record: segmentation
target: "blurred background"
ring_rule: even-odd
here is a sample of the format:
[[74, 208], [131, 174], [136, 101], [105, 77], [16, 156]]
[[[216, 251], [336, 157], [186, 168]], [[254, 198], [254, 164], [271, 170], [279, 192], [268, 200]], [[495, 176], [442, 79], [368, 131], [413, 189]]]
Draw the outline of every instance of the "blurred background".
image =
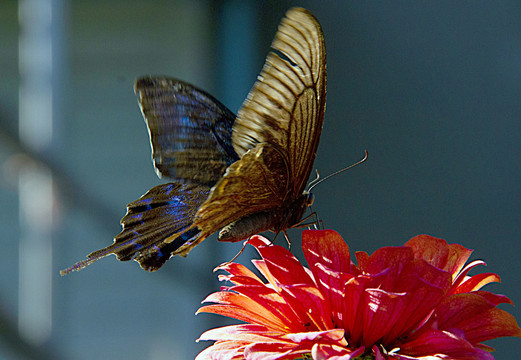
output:
[[[328, 64], [328, 100], [323, 132], [315, 166], [323, 176], [357, 161], [369, 150], [368, 162], [315, 188], [315, 209], [326, 226], [340, 232], [353, 250], [373, 251], [381, 246], [400, 245], [416, 234], [426, 233], [475, 249], [472, 259], [482, 258], [489, 264], [486, 270], [500, 274], [503, 282], [487, 289], [508, 295], [517, 305], [521, 305], [521, 184], [521, 1], [501, 1], [205, 1], [39, 0], [5, 1], [0, 1], [0, 330], [0, 359], [190, 359], [211, 343], [195, 343], [195, 339], [206, 329], [224, 324], [223, 318], [208, 314], [194, 315], [202, 299], [219, 288], [212, 268], [234, 256], [241, 244], [220, 244], [211, 237], [184, 258], [171, 259], [159, 272], [146, 273], [134, 262], [123, 263], [110, 256], [80, 272], [61, 278], [58, 271], [111, 243], [129, 203], [160, 182], [153, 171], [147, 132], [132, 89], [135, 77], [147, 74], [161, 74], [183, 79], [207, 90], [236, 113], [260, 70], [278, 24], [287, 9], [298, 4], [311, 10], [322, 24], [326, 40]], [[521, 340], [508, 338], [489, 342], [497, 359], [516, 358], [521, 350]], [[300, 231], [291, 231], [294, 252], [298, 254]], [[503, 306], [520, 320], [519, 307]], [[249, 252], [238, 259], [246, 265], [254, 254]]]

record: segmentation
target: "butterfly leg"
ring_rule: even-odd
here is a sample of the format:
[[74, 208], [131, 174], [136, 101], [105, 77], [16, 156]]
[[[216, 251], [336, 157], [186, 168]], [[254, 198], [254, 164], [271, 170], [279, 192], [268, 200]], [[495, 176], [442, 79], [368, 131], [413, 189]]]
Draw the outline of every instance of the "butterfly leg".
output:
[[313, 211], [312, 216], [314, 213], [315, 218], [312, 224], [315, 230], [323, 230], [324, 228], [323, 221], [318, 217], [318, 213], [314, 212]]
[[[311, 214], [307, 216], [302, 219], [296, 224], [291, 227], [292, 228], [303, 228], [308, 227], [309, 229], [309, 226], [314, 225], [316, 230], [317, 228], [316, 224], [321, 222], [323, 221], [319, 220], [316, 212], [312, 212]], [[313, 217], [315, 217], [316, 218], [312, 221], [308, 223], [306, 221]]]
[[291, 242], [288, 235], [286, 230], [284, 228], [283, 232], [288, 245], [288, 250], [292, 251], [291, 250]]
[[[280, 233], [280, 229], [278, 232], [277, 231], [274, 237], [270, 242], [270, 246], [273, 245], [276, 239]], [[288, 245], [291, 245], [291, 242], [290, 242], [286, 231], [284, 229], [283, 233], [284, 231], [286, 242], [287, 240]]]
[[237, 259], [243, 252], [247, 244], [247, 242], [245, 241], [240, 251], [230, 260], [219, 265], [219, 267], [222, 267], [228, 265]]
[[273, 240], [270, 241], [270, 246], [273, 245], [277, 237], [280, 233], [280, 231], [276, 232], [276, 233], [273, 239]]

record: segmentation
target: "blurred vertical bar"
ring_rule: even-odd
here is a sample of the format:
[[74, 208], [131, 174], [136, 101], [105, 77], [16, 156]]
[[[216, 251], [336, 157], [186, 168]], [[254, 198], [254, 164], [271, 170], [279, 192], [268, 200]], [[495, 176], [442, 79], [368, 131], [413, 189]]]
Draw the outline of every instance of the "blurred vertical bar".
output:
[[[233, 0], [231, 1], [223, 1], [220, 10], [221, 16], [218, 36], [219, 44], [217, 51], [217, 73], [216, 77], [221, 101], [236, 114], [239, 108], [253, 85], [260, 68], [255, 68], [259, 58], [258, 49], [258, 18], [259, 10], [257, 2], [252, 0]], [[238, 253], [236, 248], [228, 247], [228, 256], [230, 259]]]
[[[19, 268], [19, 331], [21, 336], [34, 345], [40, 345], [49, 339], [52, 328], [52, 246], [54, 193], [53, 188], [53, 176], [49, 169], [29, 159], [20, 171], [19, 182], [20, 221]], [[19, 96], [19, 134], [21, 142], [36, 152], [50, 153], [53, 138], [53, 99], [56, 74], [56, 70], [53, 66], [53, 59], [55, 44], [57, 38], [55, 23], [63, 20], [56, 11], [59, 0], [19, 0], [19, 23], [20, 27], [19, 54], [20, 89]]]
[[220, 87], [219, 92], [222, 96], [222, 101], [230, 107], [236, 114], [238, 109], [246, 97], [249, 90], [253, 85], [256, 75], [260, 70], [254, 65], [258, 63], [258, 17], [259, 11], [257, 2], [250, 0], [236, 0], [232, 1], [224, 1], [221, 9], [220, 32], [218, 37], [221, 42], [218, 51], [218, 59], [219, 57], [217, 81]]

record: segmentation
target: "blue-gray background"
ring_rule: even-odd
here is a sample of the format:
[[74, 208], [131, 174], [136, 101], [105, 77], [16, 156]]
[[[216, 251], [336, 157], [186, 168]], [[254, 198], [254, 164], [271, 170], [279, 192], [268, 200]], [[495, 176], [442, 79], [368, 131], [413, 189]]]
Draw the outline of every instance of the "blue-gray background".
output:
[[[520, 244], [521, 226], [521, 1], [216, 1], [83, 1], [55, 2], [58, 50], [55, 55], [56, 73], [53, 141], [45, 159], [56, 172], [57, 185], [52, 274], [52, 330], [47, 338], [23, 344], [16, 331], [19, 296], [19, 259], [25, 257], [20, 251], [19, 200], [12, 158], [24, 148], [17, 143], [19, 79], [18, 70], [18, 4], [14, 1], [0, 1], [0, 157], [2, 168], [0, 187], [0, 306], [2, 311], [0, 357], [7, 359], [191, 359], [206, 345], [193, 342], [205, 330], [221, 323], [216, 315], [193, 315], [204, 296], [218, 289], [212, 267], [231, 258], [240, 248], [240, 244], [218, 244], [212, 236], [187, 257], [170, 260], [158, 273], [144, 273], [135, 262], [122, 263], [109, 256], [84, 271], [60, 278], [58, 271], [112, 241], [127, 204], [159, 182], [152, 169], [147, 132], [132, 91], [133, 79], [142, 74], [163, 74], [187, 80], [215, 95], [236, 112], [260, 70], [278, 23], [289, 6], [300, 5], [312, 11], [322, 24], [326, 40], [328, 63], [328, 97], [324, 127], [315, 166], [324, 175], [357, 161], [367, 148], [370, 161], [316, 188], [315, 208], [326, 226], [340, 232], [353, 250], [370, 251], [385, 245], [399, 245], [418, 233], [427, 233], [475, 249], [473, 259], [484, 258], [488, 271], [500, 273], [503, 282], [488, 289], [508, 295], [517, 305], [521, 304]], [[497, 359], [516, 358], [521, 350], [521, 339], [491, 340]], [[299, 231], [293, 231], [294, 249], [298, 249]], [[510, 312], [520, 318], [519, 308], [504, 306]], [[250, 252], [240, 260], [247, 264]]]

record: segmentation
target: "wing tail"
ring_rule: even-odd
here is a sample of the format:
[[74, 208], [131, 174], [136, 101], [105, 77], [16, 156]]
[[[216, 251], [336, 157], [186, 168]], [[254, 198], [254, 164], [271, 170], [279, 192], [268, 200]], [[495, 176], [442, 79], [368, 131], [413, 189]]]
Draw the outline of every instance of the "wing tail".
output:
[[140, 198], [127, 206], [127, 213], [121, 221], [123, 229], [114, 239], [114, 243], [104, 248], [91, 253], [87, 258], [60, 272], [62, 276], [74, 271], [79, 271], [107, 255], [115, 254], [120, 261], [136, 260], [142, 268], [148, 271], [154, 271], [158, 269], [173, 255], [180, 255], [184, 256], [194, 247], [207, 237], [194, 223], [194, 218], [198, 209], [208, 195], [209, 187], [201, 185], [168, 183], [154, 187]]

